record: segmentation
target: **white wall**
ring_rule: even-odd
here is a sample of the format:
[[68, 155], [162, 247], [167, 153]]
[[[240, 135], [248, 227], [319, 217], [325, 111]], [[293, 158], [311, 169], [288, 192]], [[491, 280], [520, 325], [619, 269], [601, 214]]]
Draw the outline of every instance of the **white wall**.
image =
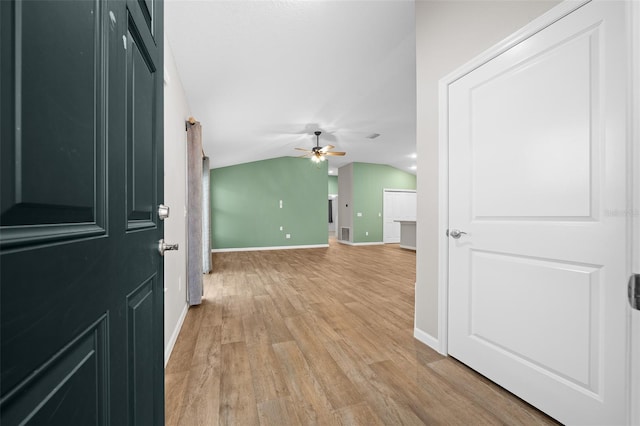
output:
[[416, 307], [415, 320], [416, 334], [432, 342], [438, 337], [438, 239], [444, 236], [445, 229], [438, 229], [438, 82], [441, 78], [516, 31], [557, 4], [556, 0], [502, 0], [496, 1], [474, 0], [445, 1], [431, 0], [416, 0], [417, 127], [418, 172], [417, 177], [418, 197], [417, 256]]
[[185, 214], [186, 206], [186, 139], [185, 122], [190, 114], [190, 110], [168, 41], [165, 38], [164, 63], [165, 71], [164, 102], [164, 203], [170, 207], [170, 217], [164, 221], [164, 239], [169, 243], [179, 243], [179, 250], [167, 252], [164, 258], [165, 266], [164, 275], [165, 285], [164, 304], [164, 331], [165, 365], [173, 348], [188, 308], [186, 300], [186, 222]]

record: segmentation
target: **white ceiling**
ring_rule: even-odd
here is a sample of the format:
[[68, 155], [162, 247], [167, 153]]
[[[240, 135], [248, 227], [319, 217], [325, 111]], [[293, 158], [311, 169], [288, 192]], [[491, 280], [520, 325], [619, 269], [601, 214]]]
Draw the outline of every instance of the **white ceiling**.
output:
[[[278, 157], [300, 155], [295, 146], [310, 149], [315, 143], [314, 130], [321, 129], [320, 146], [333, 144], [336, 151], [347, 151], [346, 157], [330, 157], [330, 171], [352, 162], [384, 163], [414, 174], [416, 103], [414, 2], [408, 0], [270, 1], [168, 0], [165, 4], [165, 30], [172, 49], [193, 116], [203, 124], [203, 144], [213, 168]], [[365, 138], [372, 133], [380, 133], [378, 139]]]

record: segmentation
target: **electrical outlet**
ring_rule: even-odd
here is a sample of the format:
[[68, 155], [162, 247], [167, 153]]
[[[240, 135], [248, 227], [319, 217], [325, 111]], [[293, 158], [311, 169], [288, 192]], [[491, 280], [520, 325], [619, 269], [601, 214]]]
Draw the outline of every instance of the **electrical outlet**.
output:
[[291, 234], [286, 234], [285, 238], [286, 236], [286, 239], [290, 239], [291, 238]]
[[279, 208], [281, 208], [282, 210], [283, 206], [283, 200], [279, 200]]
[[283, 231], [283, 226], [280, 226], [279, 230], [280, 228], [280, 231]]
[[378, 215], [380, 217], [382, 217], [382, 213], [380, 211]]
[[366, 231], [365, 234], [367, 237], [369, 235], [368, 231]]
[[362, 217], [363, 216], [362, 212], [357, 212], [357, 217]]

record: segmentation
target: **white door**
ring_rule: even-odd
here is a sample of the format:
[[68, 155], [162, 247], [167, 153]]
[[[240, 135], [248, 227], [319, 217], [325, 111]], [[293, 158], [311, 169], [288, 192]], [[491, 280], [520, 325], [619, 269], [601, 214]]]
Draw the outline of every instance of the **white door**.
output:
[[332, 201], [331, 204], [332, 222], [328, 224], [328, 230], [331, 235], [335, 236], [337, 228], [336, 225], [338, 221], [338, 195], [329, 195], [328, 199]]
[[399, 192], [391, 191], [384, 191], [383, 200], [383, 214], [384, 218], [383, 225], [383, 243], [400, 243], [400, 223], [396, 222], [395, 221], [400, 213], [400, 207], [398, 197]]
[[384, 213], [383, 222], [383, 243], [399, 243], [401, 230], [399, 221], [415, 221], [417, 205], [416, 194], [415, 190], [384, 190], [383, 195], [383, 209]]
[[410, 221], [415, 221], [417, 214], [417, 199], [416, 192], [404, 192], [403, 195], [404, 200], [403, 205], [404, 203], [403, 212], [403, 220]]
[[624, 212], [627, 205], [626, 114], [627, 73], [626, 3], [594, 0], [448, 84], [449, 192], [449, 228], [466, 232], [457, 239], [449, 238], [449, 288], [448, 353], [565, 424], [625, 424], [628, 420], [628, 328], [630, 311], [626, 299], [631, 234]]

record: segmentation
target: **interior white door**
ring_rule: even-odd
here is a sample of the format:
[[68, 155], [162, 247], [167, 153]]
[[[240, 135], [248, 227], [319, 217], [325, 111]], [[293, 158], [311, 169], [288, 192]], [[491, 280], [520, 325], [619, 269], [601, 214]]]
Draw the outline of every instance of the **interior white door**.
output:
[[410, 221], [416, 221], [417, 211], [417, 199], [416, 192], [403, 192], [404, 201], [403, 216], [403, 220]]
[[565, 424], [624, 424], [628, 422], [628, 329], [630, 311], [625, 298], [629, 267], [630, 228], [624, 213], [627, 206], [627, 56], [627, 3], [616, 1], [593, 1], [539, 31], [448, 85], [449, 185], [449, 227], [466, 232], [457, 239], [449, 238], [449, 289], [448, 352], [452, 355]]
[[394, 191], [384, 191], [383, 196], [383, 243], [400, 243], [400, 223], [396, 222], [398, 216], [401, 212], [398, 195], [401, 193]]
[[384, 190], [383, 195], [383, 243], [399, 243], [400, 239], [401, 227], [399, 221], [416, 221], [417, 202], [416, 191], [412, 190]]

